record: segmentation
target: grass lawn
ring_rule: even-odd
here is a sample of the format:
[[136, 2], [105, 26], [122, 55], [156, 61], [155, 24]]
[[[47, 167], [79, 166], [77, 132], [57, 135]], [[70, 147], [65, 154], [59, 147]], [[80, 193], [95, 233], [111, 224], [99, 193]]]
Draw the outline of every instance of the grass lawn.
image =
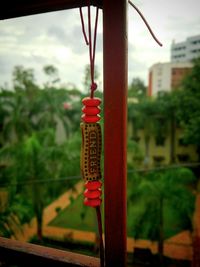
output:
[[70, 228], [78, 230], [86, 231], [90, 231], [94, 232], [97, 231], [97, 227], [96, 214], [95, 209], [88, 207], [86, 207], [83, 203], [83, 197], [81, 194], [77, 199], [72, 201], [71, 205], [70, 205], [66, 208], [58, 213], [58, 216], [49, 223], [50, 226], [54, 226], [64, 228]]
[[[70, 228], [78, 230], [86, 231], [90, 231], [94, 232], [97, 231], [97, 225], [95, 209], [88, 207], [84, 206], [83, 201], [83, 197], [81, 194], [77, 199], [73, 200], [71, 204], [66, 208], [58, 213], [58, 216], [52, 220], [48, 225], [53, 226], [64, 228]], [[166, 206], [165, 209], [165, 238], [168, 238], [176, 234], [182, 230], [184, 230], [181, 219], [176, 212], [176, 211]], [[133, 235], [131, 231], [131, 217], [128, 212], [127, 221], [127, 226], [128, 236], [132, 237]], [[145, 236], [141, 236], [141, 238], [146, 238]], [[145, 223], [148, 224], [148, 221]], [[103, 206], [102, 209], [103, 212]]]

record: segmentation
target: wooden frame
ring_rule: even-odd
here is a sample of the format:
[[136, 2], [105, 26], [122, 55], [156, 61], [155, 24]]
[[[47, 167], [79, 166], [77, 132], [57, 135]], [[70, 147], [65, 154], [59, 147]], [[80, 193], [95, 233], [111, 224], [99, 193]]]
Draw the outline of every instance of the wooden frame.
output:
[[[105, 129], [104, 133], [105, 145], [104, 151], [105, 159], [104, 165], [105, 183], [105, 195], [104, 199], [105, 203], [105, 253], [106, 267], [126, 267], [126, 173], [126, 150], [127, 106], [126, 100], [127, 98], [127, 26], [126, 22], [127, 18], [127, 0], [102, 0], [92, 0], [92, 4], [103, 8], [103, 34], [104, 44], [103, 49], [104, 71], [104, 95]], [[5, 2], [0, 11], [0, 19], [4, 19], [65, 9], [74, 8], [82, 6], [86, 6], [88, 2], [84, 0], [24, 0], [11, 2]]]

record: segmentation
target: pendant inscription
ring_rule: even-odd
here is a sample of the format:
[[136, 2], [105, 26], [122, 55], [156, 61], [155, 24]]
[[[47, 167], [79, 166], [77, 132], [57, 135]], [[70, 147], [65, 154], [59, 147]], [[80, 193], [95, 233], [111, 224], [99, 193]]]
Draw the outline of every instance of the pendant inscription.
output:
[[86, 123], [82, 123], [81, 125], [82, 133], [82, 137], [81, 160], [81, 168], [82, 174], [85, 180], [89, 180], [89, 181], [93, 180], [97, 180], [101, 179], [100, 161], [101, 159], [101, 138], [102, 140], [101, 133], [101, 129], [100, 124], [96, 123], [92, 124]]

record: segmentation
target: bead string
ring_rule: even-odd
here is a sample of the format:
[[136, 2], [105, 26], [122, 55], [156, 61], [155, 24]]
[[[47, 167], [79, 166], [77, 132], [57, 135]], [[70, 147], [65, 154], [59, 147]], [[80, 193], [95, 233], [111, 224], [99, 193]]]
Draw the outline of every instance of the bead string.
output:
[[94, 28], [94, 32], [93, 43], [92, 42], [91, 20], [91, 15], [90, 0], [88, 0], [88, 37], [87, 37], [85, 29], [85, 25], [83, 15], [81, 6], [80, 8], [79, 8], [83, 35], [87, 46], [88, 44], [89, 48], [90, 66], [91, 85], [90, 88], [91, 94], [90, 92], [90, 97], [93, 98], [94, 96], [94, 92], [97, 88], [97, 85], [95, 81], [94, 82], [95, 63], [96, 42], [97, 36], [98, 18], [99, 13], [99, 9], [97, 6], [96, 11], [95, 24]]
[[[82, 120], [86, 126], [86, 128], [91, 127], [97, 123], [100, 128], [100, 126], [97, 122], [101, 119], [99, 115], [100, 111], [99, 105], [101, 101], [99, 98], [94, 98], [94, 92], [97, 88], [97, 85], [94, 80], [95, 64], [96, 41], [97, 37], [97, 29], [98, 23], [99, 7], [96, 8], [96, 14], [94, 30], [93, 43], [92, 42], [91, 19], [90, 0], [88, 0], [88, 38], [85, 29], [85, 25], [81, 6], [80, 9], [79, 7], [83, 35], [86, 43], [89, 47], [90, 69], [91, 82], [90, 91], [90, 97], [82, 99], [84, 106], [82, 110], [83, 113]], [[102, 183], [98, 180], [101, 178], [100, 168], [98, 173], [99, 178], [93, 176], [88, 181], [87, 176], [89, 179], [87, 169], [88, 165], [86, 164], [84, 171], [82, 169], [82, 173], [86, 175], [84, 177], [87, 181], [85, 184], [86, 189], [84, 193], [85, 198], [84, 200], [84, 204], [91, 207], [95, 208], [97, 218], [100, 243], [100, 267], [104, 267], [104, 248], [102, 227], [101, 208], [100, 210], [101, 200], [101, 187]], [[88, 149], [87, 153], [83, 153], [88, 157]], [[101, 144], [95, 144], [98, 146]], [[100, 161], [100, 155], [98, 159]], [[87, 136], [88, 138], [88, 134], [86, 132]], [[98, 152], [100, 153], [100, 149]], [[90, 180], [93, 179], [93, 181]]]
[[161, 42], [157, 39], [150, 26], [142, 13], [132, 2], [131, 0], [128, 0], [128, 2], [138, 13], [142, 19], [149, 31], [153, 38], [158, 44], [159, 46], [163, 46]]

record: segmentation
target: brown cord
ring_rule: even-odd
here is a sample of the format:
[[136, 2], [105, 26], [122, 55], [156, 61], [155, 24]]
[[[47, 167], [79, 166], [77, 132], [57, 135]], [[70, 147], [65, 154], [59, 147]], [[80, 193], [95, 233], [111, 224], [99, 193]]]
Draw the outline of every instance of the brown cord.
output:
[[128, 2], [138, 13], [141, 17], [146, 26], [151, 34], [153, 38], [158, 44], [158, 45], [163, 46], [161, 42], [157, 39], [150, 26], [145, 18], [139, 9], [129, 0], [128, 1]]
[[96, 208], [96, 212], [98, 224], [98, 228], [100, 243], [100, 266], [103, 267], [104, 267], [104, 250], [103, 235], [102, 226], [101, 211], [100, 206], [97, 206]]

